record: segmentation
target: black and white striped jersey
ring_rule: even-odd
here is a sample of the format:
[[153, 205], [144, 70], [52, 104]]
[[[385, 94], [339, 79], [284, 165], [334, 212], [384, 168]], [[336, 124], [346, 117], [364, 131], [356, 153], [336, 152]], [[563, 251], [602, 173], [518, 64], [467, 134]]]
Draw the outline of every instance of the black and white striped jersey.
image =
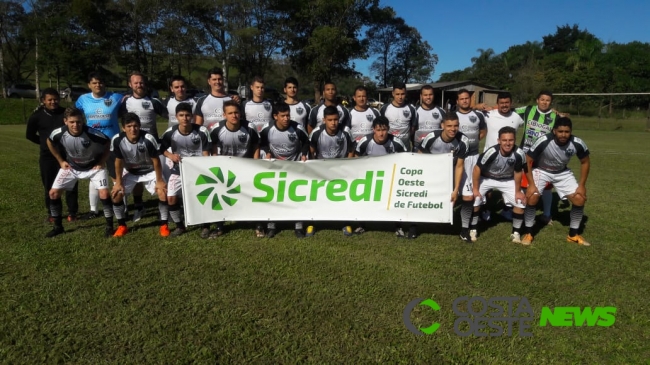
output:
[[416, 110], [412, 105], [408, 104], [398, 107], [391, 103], [383, 105], [379, 113], [389, 120], [389, 133], [400, 139], [405, 146], [410, 146], [410, 132], [412, 127], [414, 127], [416, 119]]
[[312, 108], [308, 104], [304, 102], [300, 101], [300, 102], [293, 104], [289, 104], [290, 110], [290, 119], [300, 124], [307, 130], [307, 127], [310, 113]]
[[515, 172], [521, 172], [526, 165], [525, 153], [522, 149], [515, 145], [510, 154], [505, 156], [501, 154], [500, 147], [499, 145], [494, 145], [481, 154], [479, 156], [477, 164], [481, 172], [481, 176], [492, 179], [499, 180], [513, 180]]
[[[312, 109], [311, 110], [309, 118], [309, 124], [312, 128], [316, 128], [322, 124], [324, 116], [324, 110], [327, 106], [323, 103], [322, 103]], [[348, 110], [341, 105], [337, 105], [336, 107], [339, 113], [339, 124], [341, 124], [350, 127], [350, 114]]]
[[65, 151], [65, 159], [72, 168], [79, 171], [87, 171], [91, 169], [99, 163], [107, 145], [111, 141], [104, 134], [94, 128], [90, 128], [84, 125], [79, 136], [73, 136], [70, 132], [67, 125], [53, 130], [49, 137], [49, 139], [54, 147]]
[[272, 158], [283, 160], [296, 161], [301, 160], [302, 156], [308, 156], [309, 152], [309, 138], [306, 131], [301, 125], [294, 121], [290, 121], [287, 129], [282, 130], [277, 127], [275, 122], [268, 125], [260, 132], [260, 148], [271, 155]]
[[346, 126], [339, 125], [339, 127], [334, 135], [330, 135], [325, 128], [325, 124], [321, 124], [319, 127], [313, 130], [310, 136], [310, 146], [316, 151], [314, 158], [321, 159], [344, 158], [348, 156], [348, 154], [354, 150], [354, 143], [350, 134], [350, 129]]
[[[183, 134], [179, 129], [179, 125], [172, 126], [165, 131], [161, 139], [161, 151], [165, 151], [171, 147], [173, 154], [177, 154], [183, 157], [202, 156], [204, 151], [210, 151], [211, 145], [211, 139], [207, 127], [195, 124], [191, 124], [192, 130], [187, 134]], [[176, 162], [171, 170], [173, 174], [178, 174], [180, 173], [178, 165]]]
[[155, 137], [149, 133], [141, 130], [137, 141], [133, 143], [128, 139], [124, 131], [112, 137], [110, 150], [118, 159], [123, 160], [125, 170], [135, 175], [143, 175], [155, 170], [151, 159], [158, 158], [160, 147]]
[[378, 156], [396, 153], [406, 152], [407, 148], [400, 139], [390, 134], [388, 136], [387, 140], [382, 143], [375, 142], [372, 132], [361, 139], [357, 143], [355, 153], [358, 156]]
[[351, 123], [350, 130], [351, 135], [354, 141], [358, 141], [365, 136], [373, 132], [372, 124], [375, 119], [381, 115], [378, 110], [369, 106], [365, 111], [359, 111], [354, 108], [350, 110], [350, 119]]
[[141, 130], [148, 132], [157, 138], [159, 137], [156, 121], [156, 116], [158, 115], [162, 116], [167, 112], [162, 102], [158, 99], [146, 96], [142, 98], [137, 98], [130, 94], [123, 102], [120, 108], [120, 114], [121, 116], [128, 112], [137, 114], [140, 119], [141, 125]]
[[552, 133], [550, 133], [537, 139], [527, 153], [534, 161], [533, 168], [538, 168], [550, 173], [560, 173], [567, 169], [567, 165], [572, 156], [576, 156], [580, 159], [587, 157], [590, 153], [587, 146], [584, 141], [579, 138], [572, 135], [569, 139], [566, 144], [562, 145], [558, 144]]
[[195, 109], [195, 115], [203, 118], [203, 126], [209, 129], [216, 123], [226, 118], [224, 116], [223, 104], [228, 101], [233, 99], [229, 96], [213, 96], [211, 93], [198, 99]]
[[254, 126], [245, 121], [241, 121], [238, 129], [233, 131], [229, 129], [225, 120], [214, 125], [210, 131], [210, 135], [213, 146], [217, 146], [218, 150], [217, 154], [219, 155], [252, 158], [259, 144], [259, 136]]
[[249, 122], [251, 127], [255, 127], [255, 128], [258, 133], [267, 125], [273, 122], [272, 105], [270, 101], [265, 100], [262, 102], [256, 102], [252, 100], [248, 100], [245, 104], [244, 109], [244, 113], [245, 119]]
[[431, 109], [425, 109], [422, 105], [416, 109], [416, 117], [414, 127], [415, 132], [414, 137], [414, 145], [417, 147], [428, 134], [433, 131], [442, 129], [441, 124], [446, 114], [440, 107], [435, 106]]
[[195, 114], [196, 107], [197, 103], [197, 98], [188, 98], [181, 101], [177, 100], [172, 94], [169, 99], [165, 99], [163, 103], [166, 108], [168, 117], [168, 128], [174, 125], [178, 125], [178, 121], [176, 117], [176, 108], [178, 104], [183, 103], [189, 103], [192, 107], [192, 113]]
[[459, 118], [459, 131], [466, 135], [469, 140], [469, 149], [468, 154], [469, 156], [478, 155], [479, 153], [480, 131], [488, 129], [485, 121], [485, 117], [482, 112], [475, 110], [471, 110], [469, 113], [463, 113], [457, 110], [457, 114]]

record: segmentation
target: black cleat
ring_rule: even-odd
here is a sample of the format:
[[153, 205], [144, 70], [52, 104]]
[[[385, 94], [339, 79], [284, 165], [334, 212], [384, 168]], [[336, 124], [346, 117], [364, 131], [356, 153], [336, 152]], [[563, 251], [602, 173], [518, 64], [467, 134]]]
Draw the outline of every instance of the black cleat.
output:
[[302, 229], [295, 229], [295, 234], [296, 238], [300, 239], [305, 238], [305, 235]]
[[269, 238], [274, 238], [277, 233], [276, 229], [269, 229], [267, 233], [266, 232], [266, 237]]
[[106, 226], [105, 229], [105, 237], [108, 238], [113, 236], [114, 232], [114, 228], [111, 226]]
[[173, 237], [177, 237], [185, 233], [186, 232], [186, 228], [182, 227], [176, 227], [174, 231], [171, 232], [170, 236]]
[[64, 233], [66, 232], [62, 226], [54, 226], [52, 230], [46, 234], [46, 238], [51, 238]]
[[412, 225], [409, 229], [407, 237], [409, 239], [413, 239], [417, 238], [418, 235], [417, 228], [415, 225]]
[[94, 219], [98, 217], [98, 213], [94, 211], [91, 211], [81, 216], [80, 220], [89, 220]]
[[469, 229], [462, 229], [462, 230], [459, 237], [460, 237], [460, 239], [468, 243], [472, 243], [472, 240], [470, 236]]

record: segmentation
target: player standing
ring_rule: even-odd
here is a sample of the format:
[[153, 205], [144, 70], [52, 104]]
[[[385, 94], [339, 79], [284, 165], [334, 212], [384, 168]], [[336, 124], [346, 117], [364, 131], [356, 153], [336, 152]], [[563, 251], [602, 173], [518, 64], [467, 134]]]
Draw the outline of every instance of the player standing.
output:
[[249, 86], [252, 92], [252, 99], [245, 102], [244, 110], [245, 120], [249, 122], [252, 127], [255, 127], [258, 134], [267, 125], [273, 121], [272, 112], [272, 104], [268, 100], [264, 100], [265, 84], [264, 79], [256, 75]]
[[428, 85], [425, 85], [421, 88], [420, 93], [421, 104], [416, 111], [416, 116], [413, 129], [414, 129], [414, 151], [417, 151], [422, 140], [432, 131], [442, 129], [441, 124], [445, 116], [445, 111], [441, 108], [434, 105], [434, 90], [432, 86]]
[[151, 195], [157, 195], [159, 199], [159, 209], [161, 221], [159, 233], [162, 237], [166, 237], [170, 234], [167, 223], [168, 213], [166, 185], [162, 172], [162, 164], [159, 158], [160, 148], [157, 138], [153, 135], [141, 129], [140, 117], [136, 114], [129, 112], [122, 116], [122, 123], [123, 131], [112, 138], [110, 149], [115, 156], [116, 180], [112, 190], [111, 196], [113, 203], [113, 210], [118, 222], [118, 227], [113, 236], [121, 237], [128, 233], [126, 222], [124, 196], [130, 193], [138, 183], [142, 183]]
[[[60, 166], [57, 160], [52, 154], [48, 148], [47, 141], [52, 131], [65, 125], [63, 117], [65, 109], [59, 105], [59, 94], [55, 89], [47, 88], [42, 91], [40, 100], [42, 105], [37, 108], [27, 121], [26, 138], [32, 142], [40, 145], [39, 165], [40, 173], [45, 195], [45, 205], [48, 212], [48, 220], [51, 224], [53, 221], [50, 210], [50, 201], [49, 192], [58, 173]], [[66, 201], [69, 213], [67, 220], [70, 222], [77, 220], [78, 205], [78, 183], [71, 190], [66, 192]]]
[[208, 84], [210, 87], [210, 93], [198, 99], [195, 109], [195, 124], [202, 125], [209, 129], [216, 123], [224, 119], [223, 116], [223, 103], [229, 100], [234, 100], [239, 103], [239, 96], [230, 97], [225, 89], [224, 84], [223, 70], [219, 68], [213, 68], [207, 71]]
[[[99, 196], [103, 206], [104, 215], [106, 219], [105, 237], [110, 237], [113, 233], [113, 210], [108, 189], [108, 184], [106, 170], [106, 161], [108, 157], [110, 140], [103, 134], [97, 130], [88, 127], [84, 122], [83, 112], [76, 108], [72, 107], [65, 110], [64, 117], [65, 126], [55, 129], [48, 138], [47, 143], [50, 151], [60, 164], [60, 169], [50, 191], [50, 204], [51, 214], [54, 219], [53, 229], [45, 236], [49, 238], [65, 232], [62, 223], [62, 204], [60, 198], [61, 190], [71, 190], [80, 179], [89, 179], [91, 183], [99, 192]], [[66, 154], [64, 159], [61, 154], [60, 150]]]
[[389, 133], [400, 139], [403, 145], [404, 145], [410, 150], [411, 142], [413, 139], [413, 134], [416, 117], [416, 113], [415, 108], [411, 105], [406, 103], [406, 86], [403, 82], [394, 83], [392, 94], [393, 98], [392, 102], [383, 106], [380, 111], [380, 114], [388, 119], [390, 127]]
[[311, 110], [309, 118], [308, 133], [310, 133], [323, 122], [323, 112], [325, 107], [332, 106], [336, 107], [339, 113], [339, 122], [344, 125], [350, 127], [350, 115], [348, 110], [342, 106], [337, 104], [337, 86], [332, 82], [328, 81], [323, 84], [323, 102]]
[[285, 103], [289, 105], [290, 109], [290, 119], [300, 124], [307, 130], [308, 126], [308, 120], [311, 110], [311, 106], [297, 99], [297, 96], [299, 88], [298, 80], [292, 76], [285, 79], [284, 88], [284, 92], [286, 95]]
[[359, 86], [355, 89], [353, 99], [355, 103], [354, 107], [350, 111], [350, 131], [353, 141], [357, 141], [369, 134], [373, 133], [373, 120], [380, 116], [379, 110], [368, 106], [367, 102], [367, 89], [363, 86]]
[[[309, 154], [309, 138], [303, 127], [296, 122], [290, 120], [290, 108], [285, 102], [279, 102], [274, 106], [273, 113], [274, 122], [266, 126], [260, 133], [260, 148], [265, 150], [265, 155], [267, 159], [276, 159], [292, 161], [307, 161]], [[277, 234], [276, 226], [274, 222], [270, 222], [266, 225], [268, 230], [265, 237], [272, 238]], [[305, 235], [302, 222], [295, 222], [295, 234], [297, 238], [303, 238]], [[256, 232], [257, 237], [264, 237], [264, 231], [263, 227], [258, 225]], [[310, 235], [314, 232], [306, 232]]]
[[168, 127], [179, 124], [176, 118], [176, 106], [180, 103], [188, 103], [192, 106], [194, 111], [197, 103], [196, 99], [187, 95], [187, 87], [185, 77], [177, 75], [171, 77], [170, 86], [171, 95], [162, 102], [166, 109], [169, 123], [168, 122]]
[[[539, 138], [527, 152], [528, 176], [529, 185], [526, 191], [527, 203], [524, 215], [525, 223], [525, 234], [520, 243], [530, 245], [534, 239], [531, 233], [535, 218], [536, 206], [539, 199], [539, 189], [548, 183], [552, 183], [561, 199], [568, 199], [572, 204], [570, 215], [570, 227], [567, 241], [585, 246], [591, 245], [578, 233], [584, 213], [584, 205], [587, 199], [586, 184], [590, 168], [589, 150], [584, 142], [579, 138], [572, 135], [572, 121], [565, 117], [560, 117], [555, 120], [552, 134], [548, 134]], [[580, 179], [577, 183], [575, 176], [566, 165], [574, 154], [580, 160], [581, 166]]]

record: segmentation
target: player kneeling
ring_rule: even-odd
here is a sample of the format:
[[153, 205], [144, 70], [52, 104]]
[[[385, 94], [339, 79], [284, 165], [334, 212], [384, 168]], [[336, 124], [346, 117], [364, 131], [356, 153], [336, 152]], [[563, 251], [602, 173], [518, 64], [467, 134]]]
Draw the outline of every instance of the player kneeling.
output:
[[515, 145], [516, 131], [513, 127], [502, 127], [498, 133], [498, 144], [491, 147], [480, 155], [473, 172], [473, 184], [474, 206], [484, 205], [486, 201], [485, 196], [487, 192], [493, 189], [500, 191], [506, 206], [513, 207], [513, 225], [511, 237], [512, 242], [521, 243], [520, 231], [523, 221], [523, 216], [525, 204], [525, 197], [521, 190], [521, 181], [525, 164], [525, 154], [523, 150]]
[[[567, 241], [585, 246], [590, 245], [578, 232], [584, 213], [584, 205], [587, 199], [586, 192], [586, 183], [590, 167], [589, 151], [585, 143], [579, 138], [572, 135], [572, 123], [570, 119], [565, 117], [559, 117], [555, 122], [552, 132], [539, 138], [533, 145], [527, 153], [528, 175], [529, 186], [526, 193], [527, 199], [527, 205], [525, 211], [525, 234], [522, 240], [522, 244], [529, 245], [534, 241], [531, 232], [535, 219], [536, 205], [539, 201], [540, 193], [537, 187], [544, 187], [548, 183], [552, 183], [561, 199], [567, 199], [573, 204], [570, 213], [570, 227]], [[581, 173], [579, 183], [567, 165], [573, 154], [579, 158], [581, 165]]]
[[122, 132], [114, 136], [111, 142], [111, 150], [115, 157], [115, 165], [116, 177], [111, 196], [113, 203], [113, 209], [118, 222], [118, 227], [113, 237], [123, 237], [128, 231], [126, 224], [125, 207], [123, 198], [125, 194], [130, 194], [138, 183], [143, 183], [150, 195], [157, 195], [159, 199], [159, 208], [161, 221], [160, 228], [160, 235], [165, 238], [170, 234], [167, 223], [168, 217], [168, 210], [166, 192], [166, 184], [163, 178], [161, 162], [159, 158], [159, 151], [160, 147], [155, 137], [141, 129], [141, 121], [136, 113], [126, 113], [122, 118]]
[[[54, 220], [54, 228], [45, 236], [49, 238], [65, 232], [62, 223], [62, 205], [60, 197], [62, 190], [72, 190], [78, 180], [89, 179], [91, 183], [98, 191], [106, 219], [105, 236], [110, 237], [113, 233], [113, 209], [108, 190], [107, 175], [105, 165], [110, 152], [109, 147], [110, 139], [97, 130], [90, 128], [85, 124], [83, 111], [70, 106], [64, 113], [64, 126], [54, 130], [50, 135], [47, 141], [48, 148], [59, 163], [61, 167], [49, 192], [51, 216]], [[64, 152], [66, 157], [64, 160], [59, 151]]]

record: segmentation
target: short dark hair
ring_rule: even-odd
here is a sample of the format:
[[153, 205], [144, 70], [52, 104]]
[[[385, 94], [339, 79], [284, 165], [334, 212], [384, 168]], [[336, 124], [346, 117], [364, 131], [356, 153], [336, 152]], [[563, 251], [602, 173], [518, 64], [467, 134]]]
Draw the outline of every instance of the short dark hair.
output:
[[537, 98], [538, 100], [541, 96], [545, 95], [550, 97], [552, 101], [553, 97], [553, 93], [551, 91], [547, 90], [543, 90], [538, 93]]
[[330, 84], [334, 86], [336, 89], [336, 84], [332, 81], [330, 80], [328, 80], [324, 82], [323, 85], [321, 92], [324, 91], [325, 87], [325, 86]]
[[130, 112], [125, 114], [124, 114], [121, 119], [121, 123], [123, 127], [124, 126], [129, 123], [133, 122], [137, 122], [138, 125], [141, 125], [141, 121], [138, 115], [134, 113]]
[[94, 72], [90, 72], [87, 77], [87, 82], [89, 83], [93, 80], [91, 79], [95, 79], [103, 83], [105, 82], [105, 80], [102, 74], [96, 71], [92, 71]]
[[504, 134], [513, 134], [516, 138], [516, 131], [513, 127], [507, 126], [502, 128], [498, 131], [498, 134], [499, 138]]
[[425, 85], [421, 87], [420, 93], [421, 93], [425, 90], [429, 90], [434, 91], [434, 88], [430, 85]]
[[510, 92], [499, 92], [497, 95], [497, 101], [501, 99], [508, 99], [512, 100], [512, 96]]
[[385, 127], [389, 128], [389, 120], [384, 116], [380, 116], [376, 118], [373, 121], [372, 125], [373, 129], [377, 126], [387, 126]]
[[180, 75], [175, 75], [171, 77], [169, 84], [170, 88], [173, 83], [173, 82], [178, 81], [184, 81], [182, 82], [186, 83], [186, 81], [184, 77]]
[[71, 117], [81, 117], [82, 120], [85, 120], [85, 116], [83, 112], [79, 109], [75, 107], [69, 107], [67, 108], [66, 108], [63, 115], [64, 119], [67, 119]]
[[192, 111], [192, 106], [190, 103], [184, 102], [182, 102], [178, 104], [175, 109], [175, 114], [177, 114], [182, 111], [185, 111], [191, 113], [189, 114], [193, 114]]
[[357, 86], [354, 91], [353, 95], [357, 95], [355, 94], [359, 91], [363, 91], [366, 92], [366, 96], [368, 93], [368, 91], [366, 87], [361, 85], [359, 86]]
[[339, 114], [338, 110], [336, 106], [328, 106], [324, 108], [323, 113], [323, 118], [327, 117], [329, 115], [336, 115], [338, 118]]
[[290, 112], [290, 108], [288, 104], [287, 105], [284, 101], [280, 101], [276, 103], [275, 103], [273, 107], [273, 111], [272, 114], [275, 115], [280, 114], [278, 113]]
[[225, 112], [226, 107], [230, 106], [230, 107], [234, 106], [235, 107], [239, 110], [240, 106], [238, 103], [233, 100], [229, 100], [223, 103], [223, 111]]
[[444, 123], [447, 121], [457, 121], [460, 119], [455, 111], [451, 111], [449, 112], [444, 115], [442, 123]]
[[209, 69], [206, 74], [207, 74], [207, 79], [210, 79], [213, 74], [215, 75], [219, 75], [223, 77], [223, 71], [221, 68], [215, 67], [210, 69]]
[[557, 117], [554, 123], [554, 125], [553, 129], [556, 129], [562, 126], [566, 126], [572, 129], [572, 122], [570, 118], [566, 117]]
[[256, 82], [263, 84], [265, 84], [265, 83], [264, 79], [260, 76], [256, 76], [258, 75], [254, 76], [250, 83], [250, 85], [252, 85]]
[[393, 84], [393, 90], [398, 89], [406, 89], [406, 86], [404, 82], [396, 82], [394, 83]]
[[42, 90], [41, 93], [40, 99], [43, 100], [44, 100], [46, 95], [52, 95], [58, 97], [56, 98], [60, 98], [60, 94], [53, 88], [46, 88]]
[[287, 77], [284, 82], [284, 87], [285, 87], [289, 84], [293, 84], [297, 86], [298, 88], [299, 84], [298, 80], [294, 77]]
[[470, 91], [464, 88], [461, 88], [461, 89], [457, 91], [457, 99], [461, 94], [466, 93], [471, 96], [471, 95]]

